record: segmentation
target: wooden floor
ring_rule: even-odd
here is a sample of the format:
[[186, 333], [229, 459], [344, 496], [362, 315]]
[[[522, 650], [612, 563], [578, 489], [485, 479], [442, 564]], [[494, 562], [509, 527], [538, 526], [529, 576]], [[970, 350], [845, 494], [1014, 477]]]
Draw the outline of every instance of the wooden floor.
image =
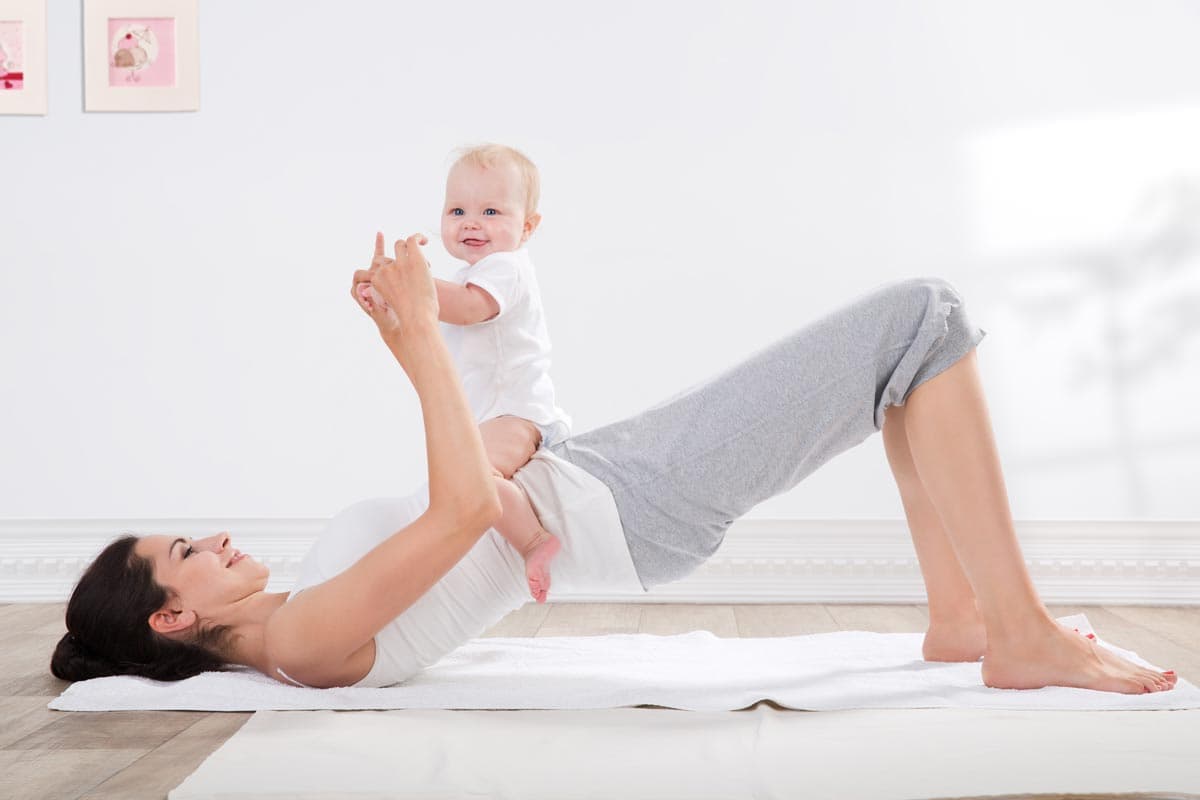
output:
[[[64, 630], [62, 604], [0, 605], [0, 798], [162, 798], [245, 723], [250, 713], [148, 712], [69, 713], [49, 711], [45, 705], [68, 685], [52, 677], [47, 669], [51, 651]], [[501, 621], [487, 636], [551, 636], [641, 633], [668, 635], [703, 629], [723, 637], [783, 636], [850, 630], [889, 632], [923, 632], [929, 620], [925, 605], [731, 605], [529, 604]], [[1099, 635], [1194, 683], [1200, 682], [1200, 607], [1051, 606], [1054, 616], [1085, 612]], [[1131, 798], [1145, 795], [1037, 795], [1041, 798]]]

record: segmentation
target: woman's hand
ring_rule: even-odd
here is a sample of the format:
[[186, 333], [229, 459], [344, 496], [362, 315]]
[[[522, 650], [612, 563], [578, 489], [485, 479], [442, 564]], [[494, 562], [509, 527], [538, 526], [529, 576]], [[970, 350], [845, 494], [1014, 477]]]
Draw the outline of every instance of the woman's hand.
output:
[[536, 451], [542, 437], [536, 425], [528, 420], [513, 416], [500, 416], [483, 422], [479, 427], [481, 438], [490, 463], [505, 479], [511, 479], [514, 473], [526, 464]]
[[368, 316], [372, 316], [374, 309], [374, 301], [379, 297], [371, 288], [371, 277], [384, 265], [394, 260], [383, 255], [383, 235], [380, 231], [376, 236], [374, 256], [367, 269], [355, 271], [353, 278], [351, 295]]
[[395, 259], [385, 256], [383, 233], [377, 233], [373, 258], [368, 269], [354, 272], [351, 295], [359, 305], [376, 323], [383, 335], [400, 335], [413, 326], [438, 319], [438, 303], [435, 285], [428, 266], [419, 246], [428, 243], [424, 236], [415, 234], [406, 240], [398, 240], [394, 246]]

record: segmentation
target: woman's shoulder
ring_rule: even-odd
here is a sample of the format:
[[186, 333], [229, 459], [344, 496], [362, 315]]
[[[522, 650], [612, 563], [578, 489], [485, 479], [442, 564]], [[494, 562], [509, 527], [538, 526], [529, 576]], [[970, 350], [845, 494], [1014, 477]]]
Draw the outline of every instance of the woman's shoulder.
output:
[[388, 525], [396, 520], [419, 515], [428, 505], [428, 484], [423, 484], [418, 490], [406, 496], [398, 497], [370, 497], [355, 502], [343, 508], [332, 516], [323, 537], [332, 530], [343, 532], [347, 530], [356, 531], [363, 528], [372, 529], [382, 525]]
[[347, 657], [333, 660], [313, 660], [311, 652], [302, 642], [276, 642], [267, 670], [269, 677], [288, 685], [310, 688], [326, 688], [352, 686], [360, 681], [372, 671], [376, 657], [376, 643], [373, 637]]
[[347, 569], [375, 546], [415, 520], [428, 506], [428, 486], [423, 484], [416, 492], [404, 497], [373, 497], [354, 502], [334, 514], [302, 560], [297, 578], [292, 589], [294, 595]]

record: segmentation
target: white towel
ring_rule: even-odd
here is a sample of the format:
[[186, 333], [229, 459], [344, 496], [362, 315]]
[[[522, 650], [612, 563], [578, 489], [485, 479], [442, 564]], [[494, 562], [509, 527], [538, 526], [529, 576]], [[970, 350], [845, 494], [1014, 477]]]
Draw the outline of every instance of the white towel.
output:
[[[206, 673], [175, 683], [123, 676], [76, 682], [49, 704], [50, 709], [78, 711], [163, 709], [231, 711], [343, 709], [595, 709], [647, 705], [695, 711], [725, 711], [745, 708], [767, 699], [787, 709], [836, 710], [875, 708], [960, 708], [1069, 710], [1200, 709], [1200, 689], [1181, 678], [1174, 690], [1136, 695], [1058, 687], [1029, 690], [995, 690], [982, 684], [981, 663], [927, 663], [921, 656], [922, 633], [888, 634], [851, 631], [787, 637], [723, 639], [703, 630], [675, 636], [624, 634], [584, 637], [478, 639], [468, 643], [404, 684], [385, 688], [312, 689], [286, 685], [251, 670]], [[1084, 614], [1059, 619], [1085, 634], [1093, 631]], [[1129, 660], [1158, 670], [1131, 652], [1099, 642]]]

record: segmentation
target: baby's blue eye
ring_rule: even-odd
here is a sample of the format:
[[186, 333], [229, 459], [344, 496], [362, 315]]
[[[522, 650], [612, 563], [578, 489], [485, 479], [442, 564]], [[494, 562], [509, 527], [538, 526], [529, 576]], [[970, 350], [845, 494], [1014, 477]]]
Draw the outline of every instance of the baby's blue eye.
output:
[[492, 215], [500, 213], [495, 209], [491, 208], [490, 208], [485, 210], [485, 215]]
[[451, 210], [450, 214], [457, 216], [462, 215], [463, 212], [461, 208], [456, 208]]

